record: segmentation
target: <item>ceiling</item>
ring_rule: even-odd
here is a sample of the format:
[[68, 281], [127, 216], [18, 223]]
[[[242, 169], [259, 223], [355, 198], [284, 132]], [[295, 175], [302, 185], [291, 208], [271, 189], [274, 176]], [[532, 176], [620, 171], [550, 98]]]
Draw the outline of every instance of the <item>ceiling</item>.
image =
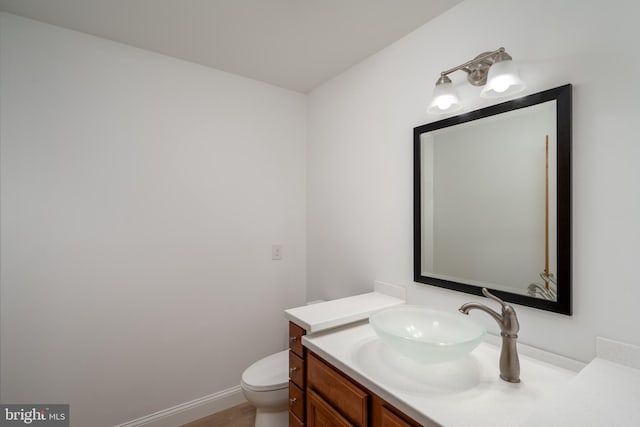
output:
[[105, 38], [211, 67], [300, 92], [307, 92], [414, 30], [462, 0], [0, 0], [0, 10]]

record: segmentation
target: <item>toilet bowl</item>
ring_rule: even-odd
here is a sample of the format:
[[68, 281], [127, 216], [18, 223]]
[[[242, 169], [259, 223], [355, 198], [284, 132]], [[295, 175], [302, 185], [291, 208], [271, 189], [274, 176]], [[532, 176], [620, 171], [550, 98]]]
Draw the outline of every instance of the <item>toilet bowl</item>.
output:
[[255, 427], [282, 427], [288, 425], [288, 355], [289, 351], [285, 350], [271, 355], [257, 361], [247, 368], [242, 374], [241, 389], [248, 402], [256, 407], [256, 414]]

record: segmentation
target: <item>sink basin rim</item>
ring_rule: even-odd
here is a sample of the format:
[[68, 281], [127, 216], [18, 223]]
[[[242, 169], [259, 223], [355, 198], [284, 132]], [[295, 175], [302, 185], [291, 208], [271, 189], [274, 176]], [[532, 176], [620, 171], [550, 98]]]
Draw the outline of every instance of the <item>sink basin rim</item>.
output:
[[[439, 362], [456, 359], [470, 353], [481, 341], [486, 331], [484, 327], [462, 314], [444, 311], [420, 305], [409, 305], [405, 304], [378, 310], [370, 315], [369, 323], [380, 339], [396, 351], [416, 360], [431, 362]], [[396, 328], [380, 324], [386, 316], [395, 314], [408, 316], [415, 315], [418, 323], [424, 322], [422, 326], [427, 325], [427, 329], [417, 332], [427, 332], [426, 336], [417, 337], [407, 336], [396, 324]], [[462, 331], [460, 338], [444, 339], [441, 335], [435, 340], [430, 332], [437, 331], [440, 326], [440, 322], [431, 329], [429, 322], [448, 320], [453, 321], [449, 324], [442, 327], [454, 327], [454, 332]]]

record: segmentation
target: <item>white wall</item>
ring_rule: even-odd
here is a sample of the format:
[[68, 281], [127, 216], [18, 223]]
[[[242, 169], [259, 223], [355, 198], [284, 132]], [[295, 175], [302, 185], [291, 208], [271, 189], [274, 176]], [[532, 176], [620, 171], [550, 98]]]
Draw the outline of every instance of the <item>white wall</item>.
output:
[[[285, 347], [286, 325], [282, 309], [303, 303], [305, 291], [305, 184], [306, 96], [123, 45], [2, 13], [0, 17], [1, 267], [1, 399], [3, 403], [70, 403], [74, 426], [110, 426], [238, 385], [242, 370], [254, 360]], [[284, 244], [283, 261], [271, 261], [271, 243]]]
[[[569, 317], [520, 306], [521, 341], [585, 361], [594, 356], [594, 336], [599, 335], [640, 344], [639, 314], [640, 286], [636, 267], [640, 258], [640, 178], [638, 133], [640, 57], [637, 53], [639, 3], [629, 0], [586, 4], [581, 1], [467, 0], [426, 25], [310, 93], [309, 103], [308, 182], [308, 263], [307, 282], [309, 298], [338, 297], [368, 290], [372, 279], [406, 285], [409, 301], [455, 311], [462, 303], [479, 298], [412, 282], [412, 128], [438, 118], [424, 113], [438, 73], [485, 51], [504, 46], [520, 63], [528, 94], [571, 82], [574, 86], [573, 113], [573, 257], [574, 315]], [[479, 89], [465, 83], [463, 72], [452, 76], [472, 110], [485, 105], [478, 98]], [[481, 313], [473, 316], [497, 333], [494, 321]]]

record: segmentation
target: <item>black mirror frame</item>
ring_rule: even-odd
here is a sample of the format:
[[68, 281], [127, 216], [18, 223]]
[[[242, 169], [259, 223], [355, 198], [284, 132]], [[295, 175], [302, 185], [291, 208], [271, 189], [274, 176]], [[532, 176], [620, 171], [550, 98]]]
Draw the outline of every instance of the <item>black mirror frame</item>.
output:
[[557, 301], [551, 301], [520, 294], [493, 289], [489, 290], [505, 301], [567, 315], [572, 315], [571, 220], [571, 172], [572, 128], [572, 86], [568, 84], [562, 86], [453, 117], [419, 126], [414, 128], [414, 281], [416, 282], [476, 295], [482, 295], [480, 287], [460, 282], [446, 280], [422, 275], [421, 266], [422, 255], [421, 250], [421, 166], [420, 137], [423, 133], [456, 125], [554, 100], [556, 101], [557, 175], [557, 243]]

